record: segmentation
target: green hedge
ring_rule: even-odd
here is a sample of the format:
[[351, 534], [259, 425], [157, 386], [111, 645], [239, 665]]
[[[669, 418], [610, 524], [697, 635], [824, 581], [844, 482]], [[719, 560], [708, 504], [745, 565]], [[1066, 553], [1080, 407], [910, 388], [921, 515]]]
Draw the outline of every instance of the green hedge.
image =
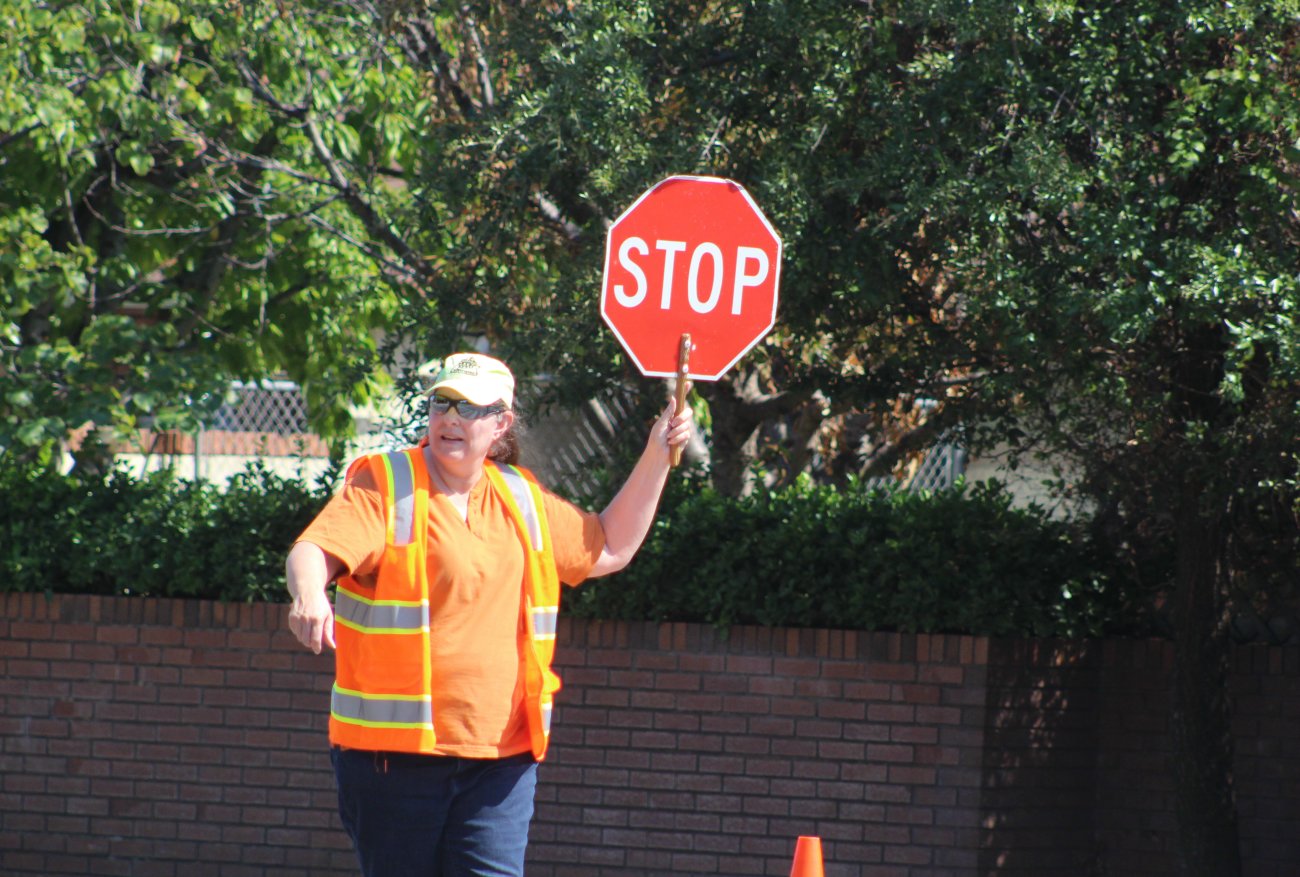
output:
[[137, 477], [117, 469], [103, 480], [88, 483], [46, 472], [0, 471], [0, 587], [12, 591], [41, 591], [204, 598], [233, 601], [284, 600], [284, 560], [291, 543], [328, 499], [328, 489], [277, 476], [262, 466], [253, 466], [232, 478], [227, 489], [179, 480], [166, 470]]
[[[645, 546], [627, 571], [566, 593], [563, 611], [582, 617], [758, 625], [966, 632], [993, 635], [1095, 635], [1133, 626], [1124, 589], [1085, 537], [1037, 508], [1014, 508], [1006, 492], [991, 484], [924, 495], [869, 491], [856, 484], [840, 490], [808, 484], [733, 501], [684, 477], [675, 479]], [[205, 598], [233, 601], [284, 600], [283, 566], [286, 549], [329, 498], [328, 478], [313, 486], [252, 466], [223, 490], [156, 472], [141, 478], [118, 471], [93, 484], [55, 474], [0, 471], [0, 572], [3, 589]]]
[[1013, 508], [1010, 495], [995, 483], [929, 494], [873, 491], [854, 483], [844, 490], [803, 484], [784, 491], [760, 493], [738, 501], [702, 489], [663, 509], [643, 550], [627, 569], [606, 582], [592, 583], [565, 597], [568, 612], [584, 617], [705, 621], [724, 627], [736, 624], [1044, 636], [1097, 635], [1138, 626], [1120, 579], [1082, 533], [1038, 508]]

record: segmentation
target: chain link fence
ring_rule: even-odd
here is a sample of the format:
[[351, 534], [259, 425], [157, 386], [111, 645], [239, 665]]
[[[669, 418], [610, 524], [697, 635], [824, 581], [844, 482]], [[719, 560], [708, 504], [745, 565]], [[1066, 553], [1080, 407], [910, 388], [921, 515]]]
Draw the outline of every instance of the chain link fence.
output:
[[289, 381], [266, 381], [259, 383], [233, 382], [228, 398], [212, 419], [210, 428], [215, 431], [238, 434], [259, 433], [282, 435], [298, 435], [308, 433], [306, 404], [298, 385]]
[[[263, 381], [254, 383], [233, 383], [224, 404], [196, 434], [173, 432], [143, 433], [138, 448], [119, 450], [118, 459], [139, 457], [142, 471], [170, 466], [185, 476], [214, 481], [227, 479], [256, 461], [283, 475], [312, 478], [327, 469], [329, 449], [321, 438], [309, 431], [307, 405], [297, 384], [289, 381]], [[595, 496], [601, 485], [596, 471], [609, 462], [608, 450], [635, 418], [635, 400], [631, 391], [607, 393], [570, 412], [540, 418], [529, 425], [527, 463], [544, 482], [572, 496]], [[930, 450], [912, 477], [903, 483], [892, 477], [872, 479], [871, 486], [912, 491], [936, 491], [952, 486], [965, 471], [968, 454], [945, 434]]]
[[194, 433], [142, 430], [135, 442], [115, 447], [117, 460], [143, 472], [172, 467], [180, 476], [209, 481], [224, 481], [256, 462], [285, 477], [313, 478], [327, 469], [329, 450], [325, 442], [308, 428], [306, 404], [298, 385], [289, 381], [263, 381], [254, 383], [232, 382], [225, 403]]

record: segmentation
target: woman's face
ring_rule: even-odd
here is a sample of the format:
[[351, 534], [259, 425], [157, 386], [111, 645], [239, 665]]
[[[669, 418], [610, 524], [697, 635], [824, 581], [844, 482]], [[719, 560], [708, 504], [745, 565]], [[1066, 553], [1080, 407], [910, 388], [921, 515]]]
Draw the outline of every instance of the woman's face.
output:
[[[461, 414], [458, 406], [448, 407], [445, 412], [439, 413], [431, 398], [428, 421], [428, 437], [430, 450], [440, 464], [460, 470], [468, 470], [476, 467], [481, 468], [494, 443], [507, 432], [513, 421], [514, 414], [508, 410], [473, 419]], [[457, 399], [455, 394], [447, 393], [444, 398]]]

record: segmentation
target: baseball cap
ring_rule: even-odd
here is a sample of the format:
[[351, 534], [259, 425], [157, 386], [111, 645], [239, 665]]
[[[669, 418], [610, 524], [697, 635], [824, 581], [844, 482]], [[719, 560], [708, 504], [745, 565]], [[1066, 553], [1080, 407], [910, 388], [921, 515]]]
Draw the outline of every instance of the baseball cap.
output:
[[475, 405], [490, 405], [501, 401], [508, 408], [512, 406], [515, 381], [510, 369], [497, 359], [479, 353], [456, 353], [446, 358], [426, 393], [430, 395], [441, 389], [452, 391]]

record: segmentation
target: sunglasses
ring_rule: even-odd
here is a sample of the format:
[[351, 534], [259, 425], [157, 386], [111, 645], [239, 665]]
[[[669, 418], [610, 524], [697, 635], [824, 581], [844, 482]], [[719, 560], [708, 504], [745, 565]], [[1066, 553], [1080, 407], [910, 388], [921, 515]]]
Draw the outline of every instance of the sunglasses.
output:
[[506, 410], [504, 406], [498, 404], [486, 405], [473, 404], [463, 399], [455, 399], [436, 395], [431, 398], [430, 405], [431, 411], [438, 414], [445, 414], [450, 410], [454, 408], [461, 418], [467, 420], [478, 420], [489, 416], [501, 414]]

